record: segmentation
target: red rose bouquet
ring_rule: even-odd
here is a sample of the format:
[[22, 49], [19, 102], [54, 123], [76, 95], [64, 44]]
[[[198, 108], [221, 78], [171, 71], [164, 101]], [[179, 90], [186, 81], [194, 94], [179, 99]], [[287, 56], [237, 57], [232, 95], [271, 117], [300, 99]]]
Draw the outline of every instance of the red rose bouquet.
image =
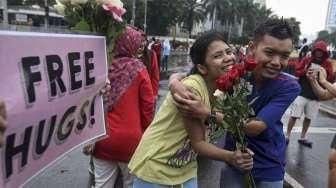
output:
[[[235, 64], [232, 69], [222, 76], [216, 80], [218, 90], [214, 94], [216, 98], [216, 106], [215, 104], [216, 111], [220, 111], [224, 116], [222, 123], [219, 128], [222, 132], [226, 131], [231, 133], [236, 143], [236, 148], [243, 152], [247, 152], [247, 142], [245, 134], [243, 130], [248, 118], [255, 114], [247, 100], [247, 96], [251, 93], [252, 89], [252, 85], [247, 81], [251, 75], [251, 71], [256, 67], [255, 61], [251, 59], [247, 59], [241, 64]], [[254, 188], [255, 184], [250, 171], [245, 176], [245, 187], [250, 188]]]

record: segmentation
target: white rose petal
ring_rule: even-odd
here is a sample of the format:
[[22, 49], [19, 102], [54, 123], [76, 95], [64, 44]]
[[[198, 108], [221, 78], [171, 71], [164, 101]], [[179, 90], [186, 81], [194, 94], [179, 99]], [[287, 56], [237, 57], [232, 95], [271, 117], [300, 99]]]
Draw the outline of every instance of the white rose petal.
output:
[[216, 97], [219, 97], [223, 95], [224, 93], [221, 91], [217, 89], [214, 93], [213, 95]]
[[249, 92], [249, 95], [252, 94], [253, 89], [253, 85], [248, 82], [247, 84], [247, 88]]
[[58, 13], [64, 15], [65, 11], [64, 13], [65, 9], [65, 6], [63, 4], [59, 3], [58, 2], [55, 6], [54, 4], [54, 7]]

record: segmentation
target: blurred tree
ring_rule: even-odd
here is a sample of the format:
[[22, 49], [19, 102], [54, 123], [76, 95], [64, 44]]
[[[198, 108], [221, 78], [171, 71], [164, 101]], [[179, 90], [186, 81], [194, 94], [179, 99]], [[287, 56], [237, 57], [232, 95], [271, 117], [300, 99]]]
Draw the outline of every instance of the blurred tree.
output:
[[[135, 18], [135, 23], [134, 21], [135, 26], [139, 28], [144, 29], [144, 25], [143, 27], [144, 22], [145, 6], [144, 1], [140, 0], [135, 0], [136, 1]], [[127, 11], [126, 12], [124, 16], [124, 20], [125, 19], [127, 23], [131, 23], [130, 22], [132, 18], [132, 3], [134, 0], [123, 0], [124, 6]]]
[[149, 13], [148, 17], [150, 26], [148, 30], [150, 34], [161, 35], [166, 35], [169, 33], [169, 29], [171, 26], [175, 26], [175, 25], [179, 20], [182, 13], [182, 8], [183, 0], [177, 0], [173, 1], [169, 0], [155, 0], [157, 1], [148, 2], [149, 7], [148, 8]]
[[328, 32], [330, 31], [324, 30], [320, 31], [318, 33], [317, 39], [314, 41], [322, 40], [326, 41], [328, 43], [334, 45], [332, 46], [336, 46], [336, 31], [335, 31], [331, 33]]
[[[45, 0], [7, 0], [9, 6], [10, 5], [39, 5], [40, 7], [44, 7], [45, 2], [43, 1]], [[48, 4], [51, 6], [57, 3], [56, 2], [55, 0], [54, 0], [48, 0]]]
[[334, 46], [335, 48], [336, 44], [336, 31], [334, 32], [333, 32], [329, 34], [329, 38], [328, 42]]
[[297, 18], [292, 17], [290, 18], [285, 19], [289, 24], [292, 27], [293, 31], [294, 38], [293, 39], [294, 46], [298, 46], [299, 42], [299, 38], [301, 34], [300, 27], [300, 22], [295, 19]]
[[8, 6], [15, 5], [23, 5], [23, 0], [7, 0], [7, 2]]
[[328, 31], [327, 30], [323, 30], [318, 32], [317, 40], [322, 40], [329, 41], [329, 37], [330, 35]]
[[227, 9], [228, 11], [230, 7], [229, 7], [230, 5], [228, 0], [204, 0], [203, 3], [204, 6], [206, 10], [205, 13], [210, 16], [209, 17], [212, 21], [212, 29], [214, 29], [217, 20], [221, 21], [224, 19], [222, 19], [223, 14], [227, 12]]
[[[225, 27], [224, 33], [228, 33], [230, 40], [230, 34], [236, 40], [241, 41], [245, 41], [246, 38], [253, 36], [254, 31], [257, 26], [268, 18], [273, 16], [273, 12], [265, 7], [255, 3], [251, 0], [204, 0], [204, 5], [206, 8], [207, 15], [208, 13], [215, 24], [217, 19]], [[241, 27], [242, 33], [239, 33], [243, 36], [236, 36], [238, 32], [231, 34], [231, 28], [238, 25]], [[244, 39], [245, 40], [238, 40], [236, 37]]]
[[203, 5], [197, 0], [184, 0], [182, 5], [182, 9], [180, 17], [179, 22], [185, 24], [187, 28], [189, 36], [191, 39], [191, 35], [194, 24], [196, 21], [196, 23], [204, 20], [205, 16], [205, 12], [203, 8]]
[[245, 5], [244, 11], [241, 12], [245, 12], [244, 15], [244, 19], [246, 20], [244, 23], [244, 33], [249, 36], [252, 37], [257, 26], [262, 23], [266, 21], [268, 18], [272, 17], [276, 17], [271, 10], [272, 9], [268, 9], [264, 6], [260, 6], [259, 4], [247, 4], [249, 5]]
[[[183, 10], [182, 5], [185, 0], [173, 0], [175, 1], [167, 0], [148, 0], [147, 5], [147, 33], [151, 35], [168, 35], [170, 27], [175, 25], [179, 20]], [[135, 26], [143, 29], [144, 19], [144, 0], [136, 0]], [[134, 0], [124, 0], [123, 2], [125, 7], [127, 11], [125, 17], [125, 18], [129, 24], [131, 19], [132, 1]]]

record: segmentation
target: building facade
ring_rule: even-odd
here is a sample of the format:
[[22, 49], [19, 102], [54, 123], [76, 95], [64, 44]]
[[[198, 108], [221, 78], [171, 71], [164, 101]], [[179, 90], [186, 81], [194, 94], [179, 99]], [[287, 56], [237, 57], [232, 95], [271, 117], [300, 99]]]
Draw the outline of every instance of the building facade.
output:
[[328, 7], [327, 15], [326, 19], [325, 28], [331, 32], [336, 30], [336, 0], [329, 0]]

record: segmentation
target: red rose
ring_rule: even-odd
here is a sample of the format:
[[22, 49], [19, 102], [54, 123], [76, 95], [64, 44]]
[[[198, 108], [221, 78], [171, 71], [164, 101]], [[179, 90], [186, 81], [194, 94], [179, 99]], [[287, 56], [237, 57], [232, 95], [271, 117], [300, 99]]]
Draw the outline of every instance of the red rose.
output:
[[220, 77], [216, 80], [216, 84], [218, 89], [224, 92], [228, 91], [232, 88], [233, 84], [233, 83], [230, 79], [230, 78], [229, 74], [226, 74]]
[[237, 69], [239, 74], [239, 77], [241, 77], [246, 74], [246, 72], [244, 64], [240, 63], [236, 64], [235, 64], [233, 68]]
[[233, 68], [226, 74], [228, 74], [230, 81], [234, 82], [234, 81], [238, 79], [240, 75], [239, 74], [239, 70], [238, 72], [237, 68]]
[[257, 64], [254, 59], [250, 58], [248, 58], [244, 60], [245, 69], [248, 71], [252, 71], [256, 68]]

